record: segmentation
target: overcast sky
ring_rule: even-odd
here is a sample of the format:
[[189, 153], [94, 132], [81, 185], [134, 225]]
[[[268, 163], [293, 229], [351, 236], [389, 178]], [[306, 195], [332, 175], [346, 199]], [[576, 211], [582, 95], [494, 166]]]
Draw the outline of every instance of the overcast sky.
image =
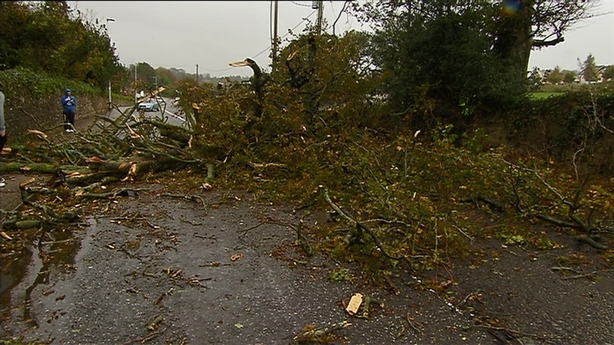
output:
[[[88, 18], [97, 18], [103, 22], [108, 18], [116, 19], [108, 25], [110, 38], [115, 43], [121, 63], [128, 65], [145, 61], [153, 67], [178, 68], [194, 73], [198, 64], [199, 75], [207, 73], [213, 76], [239, 75], [250, 76], [253, 72], [247, 67], [228, 67], [229, 63], [251, 57], [264, 69], [268, 71], [270, 46], [273, 29], [273, 7], [270, 1], [69, 1], [70, 6], [85, 12]], [[614, 0], [601, 0], [596, 12], [603, 15], [582, 22], [565, 35], [566, 41], [554, 47], [532, 52], [529, 67], [552, 68], [558, 66], [563, 69], [578, 70], [578, 59], [583, 62], [589, 54], [593, 54], [598, 65], [614, 65]], [[278, 36], [283, 37], [282, 46], [291, 37], [289, 30], [301, 34], [307, 23], [314, 23], [317, 17], [317, 10], [312, 9], [312, 1], [278, 1]], [[337, 19], [343, 6], [343, 1], [324, 1], [324, 19], [332, 26], [336, 19], [335, 33], [340, 33], [350, 28], [358, 30], [364, 29], [357, 20], [344, 14]], [[332, 34], [332, 27], [327, 30]]]

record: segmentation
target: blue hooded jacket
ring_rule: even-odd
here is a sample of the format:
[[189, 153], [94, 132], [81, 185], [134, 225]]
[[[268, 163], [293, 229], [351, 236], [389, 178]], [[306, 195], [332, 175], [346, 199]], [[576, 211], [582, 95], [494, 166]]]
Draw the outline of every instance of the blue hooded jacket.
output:
[[61, 98], [61, 103], [63, 107], [63, 111], [66, 112], [75, 112], [75, 107], [77, 103], [76, 99], [74, 96], [67, 94], [72, 91], [71, 90], [67, 88], [64, 94]]

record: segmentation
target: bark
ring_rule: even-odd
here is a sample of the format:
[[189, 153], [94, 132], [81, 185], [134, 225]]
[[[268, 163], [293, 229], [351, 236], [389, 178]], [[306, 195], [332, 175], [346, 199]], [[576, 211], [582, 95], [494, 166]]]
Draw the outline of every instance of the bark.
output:
[[501, 59], [506, 60], [513, 70], [516, 75], [522, 80], [526, 78], [526, 74], [528, 69], [529, 59], [533, 43], [532, 28], [533, 0], [526, 0], [523, 4], [518, 12], [508, 15], [504, 15], [499, 22], [495, 33], [496, 39], [493, 50]]
[[152, 124], [157, 127], [159, 131], [161, 136], [171, 139], [181, 144], [181, 147], [187, 147], [193, 135], [193, 131], [191, 131], [183, 127], [180, 127], [168, 124], [164, 122], [148, 119], [147, 122]]
[[591, 16], [587, 11], [597, 2], [585, 1], [562, 1], [540, 0], [524, 0], [517, 12], [503, 14], [497, 23], [498, 27], [495, 30], [496, 41], [493, 50], [511, 66], [522, 79], [526, 78], [530, 54], [533, 48], [539, 49], [556, 45], [564, 41], [563, 34], [578, 22]]
[[19, 172], [30, 172], [34, 173], [55, 174], [59, 168], [61, 170], [66, 174], [75, 173], [86, 173], [88, 169], [80, 166], [76, 166], [68, 165], [58, 166], [54, 164], [50, 163], [31, 163], [9, 162], [5, 162], [0, 165], [0, 172], [4, 173]]
[[252, 59], [247, 58], [243, 61], [230, 63], [229, 65], [234, 67], [249, 66], [253, 71], [253, 75], [251, 85], [256, 97], [254, 115], [259, 118], [262, 114], [263, 109], [262, 105], [264, 98], [264, 83], [263, 74], [258, 64]]

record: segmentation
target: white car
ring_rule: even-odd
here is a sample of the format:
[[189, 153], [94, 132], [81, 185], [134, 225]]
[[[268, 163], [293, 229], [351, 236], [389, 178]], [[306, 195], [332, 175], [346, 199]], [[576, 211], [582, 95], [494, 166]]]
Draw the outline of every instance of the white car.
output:
[[160, 106], [157, 100], [155, 99], [151, 98], [149, 99], [144, 101], [138, 104], [137, 109], [138, 110], [143, 110], [146, 112], [156, 111], [160, 111]]

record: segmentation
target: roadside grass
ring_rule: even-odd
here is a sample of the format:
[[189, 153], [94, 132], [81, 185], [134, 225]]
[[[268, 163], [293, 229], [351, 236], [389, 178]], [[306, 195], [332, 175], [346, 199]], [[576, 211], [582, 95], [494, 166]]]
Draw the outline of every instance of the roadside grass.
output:
[[531, 99], [535, 100], [544, 99], [554, 96], [561, 96], [565, 94], [564, 92], [546, 92], [540, 91], [538, 92], [534, 92], [530, 94]]

